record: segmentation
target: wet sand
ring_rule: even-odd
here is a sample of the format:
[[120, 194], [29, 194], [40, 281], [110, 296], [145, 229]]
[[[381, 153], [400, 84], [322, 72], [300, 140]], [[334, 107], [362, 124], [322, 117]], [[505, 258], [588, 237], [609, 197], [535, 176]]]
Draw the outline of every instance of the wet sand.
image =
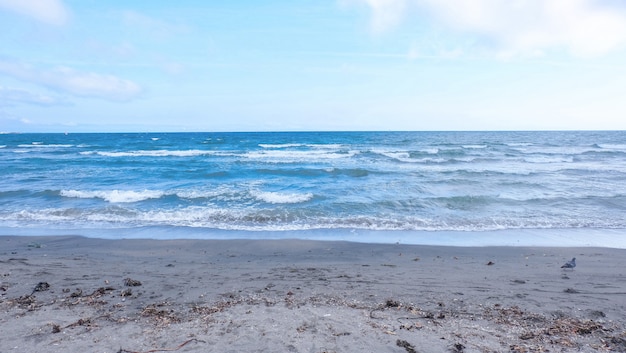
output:
[[[314, 352], [579, 352], [626, 351], [626, 249], [545, 247], [460, 247], [294, 240], [107, 240], [68, 236], [22, 237], [0, 236], [0, 352]], [[561, 265], [576, 256], [578, 265], [574, 270], [560, 269]]]

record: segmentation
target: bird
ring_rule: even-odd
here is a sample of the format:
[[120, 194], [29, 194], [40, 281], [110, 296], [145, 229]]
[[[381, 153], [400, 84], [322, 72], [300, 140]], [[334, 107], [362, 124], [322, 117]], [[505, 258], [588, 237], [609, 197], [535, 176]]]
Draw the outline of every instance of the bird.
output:
[[576, 258], [575, 257], [571, 260], [567, 262], [563, 265], [562, 264], [561, 268], [568, 269], [574, 269], [572, 268], [576, 267], [576, 261], [575, 263]]

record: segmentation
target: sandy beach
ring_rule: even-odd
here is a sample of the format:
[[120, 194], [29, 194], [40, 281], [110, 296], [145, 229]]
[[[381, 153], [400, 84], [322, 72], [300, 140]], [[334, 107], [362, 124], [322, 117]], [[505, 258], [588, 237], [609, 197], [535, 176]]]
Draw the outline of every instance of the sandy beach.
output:
[[[108, 240], [68, 236], [26, 237], [0, 236], [0, 353], [17, 352], [312, 352], [626, 352], [626, 250], [606, 248], [524, 247], [463, 247], [292, 240]], [[574, 270], [561, 269], [561, 265], [575, 256], [578, 265]]]

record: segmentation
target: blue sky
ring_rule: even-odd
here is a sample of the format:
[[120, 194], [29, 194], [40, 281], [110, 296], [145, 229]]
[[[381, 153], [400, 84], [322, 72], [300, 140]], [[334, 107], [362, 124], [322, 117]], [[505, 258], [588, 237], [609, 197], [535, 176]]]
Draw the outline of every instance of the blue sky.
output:
[[110, 131], [261, 131], [292, 130], [525, 130], [548, 129], [626, 129], [626, 2], [615, 0], [397, 0], [191, 1], [0, 0], [0, 131], [37, 132]]

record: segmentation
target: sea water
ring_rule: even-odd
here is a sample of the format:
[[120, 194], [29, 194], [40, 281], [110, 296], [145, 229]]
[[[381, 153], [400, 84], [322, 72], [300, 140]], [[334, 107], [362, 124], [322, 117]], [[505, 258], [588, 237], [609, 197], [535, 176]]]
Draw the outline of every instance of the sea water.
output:
[[590, 230], [626, 230], [626, 132], [552, 132], [350, 132], [176, 133], [10, 134], [0, 134], [0, 234], [78, 234], [90, 236], [171, 238], [178, 237], [295, 237], [316, 234], [327, 238], [351, 236], [352, 241], [373, 232], [392, 241], [409, 239], [415, 234], [444, 237], [451, 232], [496, 232], [497, 236], [506, 236], [506, 230]]

